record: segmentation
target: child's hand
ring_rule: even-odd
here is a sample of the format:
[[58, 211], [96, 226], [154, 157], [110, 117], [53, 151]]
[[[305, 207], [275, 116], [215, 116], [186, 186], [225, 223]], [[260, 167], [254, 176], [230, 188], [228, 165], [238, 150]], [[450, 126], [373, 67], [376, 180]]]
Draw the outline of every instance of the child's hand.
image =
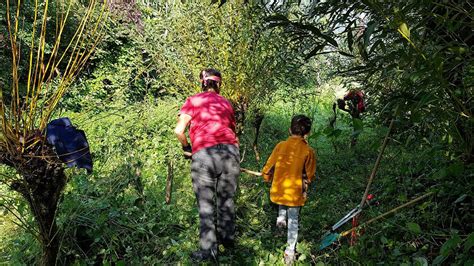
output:
[[310, 183], [307, 179], [303, 179], [303, 195], [306, 199], [307, 195], [308, 189]]

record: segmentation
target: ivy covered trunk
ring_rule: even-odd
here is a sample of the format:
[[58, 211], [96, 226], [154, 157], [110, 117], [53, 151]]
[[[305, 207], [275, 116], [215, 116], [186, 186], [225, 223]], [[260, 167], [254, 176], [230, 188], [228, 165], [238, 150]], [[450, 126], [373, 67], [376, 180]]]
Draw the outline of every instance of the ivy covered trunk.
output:
[[56, 212], [59, 200], [66, 183], [66, 178], [62, 164], [55, 155], [51, 147], [46, 144], [44, 145], [39, 144], [35, 147], [37, 152], [27, 152], [24, 158], [22, 158], [21, 163], [13, 163], [21, 177], [21, 179], [13, 182], [10, 187], [21, 194], [28, 203], [37, 225], [39, 234], [39, 238], [42, 248], [42, 254], [40, 262], [41, 265], [55, 265], [59, 250], [59, 243], [58, 230], [56, 222]]

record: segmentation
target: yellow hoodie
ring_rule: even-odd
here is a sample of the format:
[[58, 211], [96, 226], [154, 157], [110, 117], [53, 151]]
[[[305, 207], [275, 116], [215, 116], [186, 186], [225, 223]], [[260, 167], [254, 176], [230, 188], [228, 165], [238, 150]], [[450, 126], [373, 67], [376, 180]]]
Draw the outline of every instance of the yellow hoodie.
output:
[[293, 207], [296, 206], [303, 206], [306, 200], [306, 195], [303, 180], [305, 174], [308, 183], [314, 180], [316, 167], [316, 157], [314, 151], [301, 136], [290, 136], [288, 139], [277, 144], [262, 171], [264, 180], [269, 181], [273, 179], [270, 194], [271, 201], [277, 204]]

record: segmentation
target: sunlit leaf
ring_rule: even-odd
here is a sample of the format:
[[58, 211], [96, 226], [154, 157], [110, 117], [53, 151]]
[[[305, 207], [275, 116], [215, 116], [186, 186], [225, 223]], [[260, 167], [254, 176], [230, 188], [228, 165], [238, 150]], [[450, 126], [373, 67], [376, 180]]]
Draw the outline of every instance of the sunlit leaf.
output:
[[410, 39], [410, 31], [406, 23], [404, 22], [399, 26], [398, 30], [402, 35], [404, 37], [407, 39]]
[[462, 112], [460, 114], [465, 117], [468, 118], [470, 118], [470, 116], [465, 114], [466, 113]]
[[301, 254], [298, 259], [298, 261], [305, 261], [306, 259], [307, 258], [305, 254]]

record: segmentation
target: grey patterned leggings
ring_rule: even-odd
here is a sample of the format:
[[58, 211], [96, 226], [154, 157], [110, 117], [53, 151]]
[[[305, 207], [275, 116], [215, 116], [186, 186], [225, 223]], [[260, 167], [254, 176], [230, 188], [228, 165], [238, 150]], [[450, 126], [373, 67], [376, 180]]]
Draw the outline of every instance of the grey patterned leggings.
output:
[[287, 221], [288, 232], [287, 237], [287, 241], [288, 245], [285, 252], [289, 254], [294, 254], [296, 246], [298, 236], [299, 218], [299, 212], [301, 207], [290, 207], [282, 205], [279, 205], [279, 208], [277, 221], [280, 220]]
[[[217, 242], [224, 244], [234, 242], [235, 226], [235, 222], [234, 197], [237, 186], [237, 180], [240, 173], [240, 158], [238, 146], [227, 144], [219, 144], [214, 146], [200, 150], [192, 156], [191, 172], [193, 187], [196, 197], [198, 206], [200, 222], [200, 248], [205, 251], [217, 249]], [[217, 204], [217, 235], [216, 233], [215, 216], [216, 206]]]

